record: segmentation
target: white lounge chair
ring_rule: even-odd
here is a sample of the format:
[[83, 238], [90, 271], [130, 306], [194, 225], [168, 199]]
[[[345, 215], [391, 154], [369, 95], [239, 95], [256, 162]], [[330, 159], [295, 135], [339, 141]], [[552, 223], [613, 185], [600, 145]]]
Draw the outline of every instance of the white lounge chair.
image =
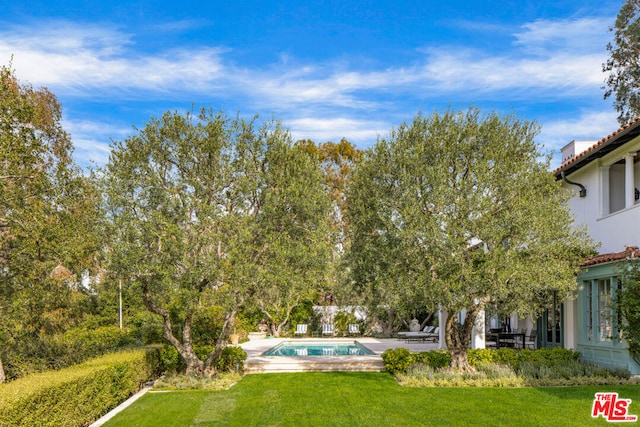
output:
[[431, 340], [434, 342], [439, 339], [439, 327], [424, 327], [423, 331], [415, 332], [402, 332], [398, 333], [399, 337], [407, 342], [412, 341], [426, 341]]
[[359, 326], [358, 324], [349, 324], [348, 327], [348, 334], [351, 336], [355, 336], [360, 335], [360, 331]]
[[296, 327], [296, 331], [294, 332], [294, 336], [306, 336], [307, 334], [307, 324], [298, 324]]
[[407, 336], [414, 334], [432, 333], [435, 328], [434, 326], [425, 326], [422, 331], [415, 332], [405, 331], [398, 332], [398, 336], [402, 339], [403, 339]]
[[322, 336], [328, 335], [329, 336], [334, 336], [334, 325], [332, 324], [323, 324], [322, 327]]

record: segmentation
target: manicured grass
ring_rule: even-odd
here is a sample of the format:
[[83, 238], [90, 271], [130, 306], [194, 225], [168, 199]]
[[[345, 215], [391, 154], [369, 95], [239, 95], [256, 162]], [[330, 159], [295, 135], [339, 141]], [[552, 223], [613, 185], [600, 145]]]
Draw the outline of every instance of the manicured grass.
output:
[[623, 398], [633, 399], [629, 413], [640, 415], [640, 386], [609, 386], [530, 388], [416, 388], [400, 387], [388, 373], [302, 373], [298, 374], [278, 374], [248, 375], [227, 391], [148, 393], [105, 425], [109, 427], [124, 426], [366, 426], [418, 426], [422, 425], [453, 426], [578, 426], [607, 424], [603, 418], [591, 419], [591, 411], [594, 393], [604, 391], [615, 391]]

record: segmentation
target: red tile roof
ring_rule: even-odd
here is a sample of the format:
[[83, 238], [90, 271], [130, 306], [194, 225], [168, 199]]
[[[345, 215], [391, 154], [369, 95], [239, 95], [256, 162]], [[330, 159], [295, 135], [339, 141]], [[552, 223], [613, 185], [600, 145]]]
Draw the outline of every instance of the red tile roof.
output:
[[630, 128], [635, 127], [636, 124], [640, 123], [640, 116], [624, 125], [617, 130], [611, 134], [603, 138], [593, 145], [584, 151], [575, 155], [571, 158], [567, 160], [556, 169], [552, 172], [557, 176], [562, 170], [566, 169], [580, 160], [585, 158], [610, 142], [614, 140], [618, 136]]
[[602, 254], [600, 254], [591, 258], [582, 264], [583, 267], [606, 263], [616, 261], [622, 260], [630, 258], [636, 258], [640, 257], [640, 249], [636, 246], [631, 246], [629, 247], [625, 247], [625, 250], [621, 252]]

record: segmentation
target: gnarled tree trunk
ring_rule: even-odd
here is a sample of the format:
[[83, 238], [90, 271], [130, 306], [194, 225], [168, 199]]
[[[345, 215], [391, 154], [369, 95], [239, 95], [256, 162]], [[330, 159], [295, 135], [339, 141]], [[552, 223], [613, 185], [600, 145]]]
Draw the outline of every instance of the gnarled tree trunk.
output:
[[467, 354], [471, 339], [472, 330], [479, 312], [483, 309], [483, 304], [475, 304], [471, 311], [467, 312], [465, 319], [461, 326], [458, 322], [458, 316], [450, 314], [447, 318], [445, 325], [445, 339], [451, 358], [451, 369], [461, 372], [475, 372], [475, 369], [468, 363]]
[[173, 345], [184, 360], [186, 365], [186, 374], [198, 377], [206, 376], [210, 377], [217, 374], [217, 366], [227, 342], [232, 326], [235, 320], [236, 310], [225, 314], [225, 319], [221, 333], [216, 342], [214, 350], [210, 353], [205, 362], [198, 358], [193, 348], [192, 338], [191, 333], [192, 319], [191, 315], [186, 315], [183, 326], [182, 343], [175, 337], [172, 331], [172, 325], [169, 311], [154, 304], [146, 291], [143, 295], [145, 304], [150, 311], [163, 317], [164, 329], [163, 337]]

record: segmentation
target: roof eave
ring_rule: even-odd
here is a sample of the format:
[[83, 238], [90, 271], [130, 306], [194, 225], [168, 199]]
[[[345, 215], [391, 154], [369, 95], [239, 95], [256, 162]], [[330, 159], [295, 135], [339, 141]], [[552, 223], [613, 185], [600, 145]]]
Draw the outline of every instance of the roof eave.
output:
[[617, 148], [621, 146], [640, 135], [640, 118], [637, 118], [622, 127], [615, 132], [602, 139], [588, 149], [567, 161], [553, 172], [557, 180], [562, 179], [562, 171], [567, 176], [583, 167], [593, 161], [602, 157]]

